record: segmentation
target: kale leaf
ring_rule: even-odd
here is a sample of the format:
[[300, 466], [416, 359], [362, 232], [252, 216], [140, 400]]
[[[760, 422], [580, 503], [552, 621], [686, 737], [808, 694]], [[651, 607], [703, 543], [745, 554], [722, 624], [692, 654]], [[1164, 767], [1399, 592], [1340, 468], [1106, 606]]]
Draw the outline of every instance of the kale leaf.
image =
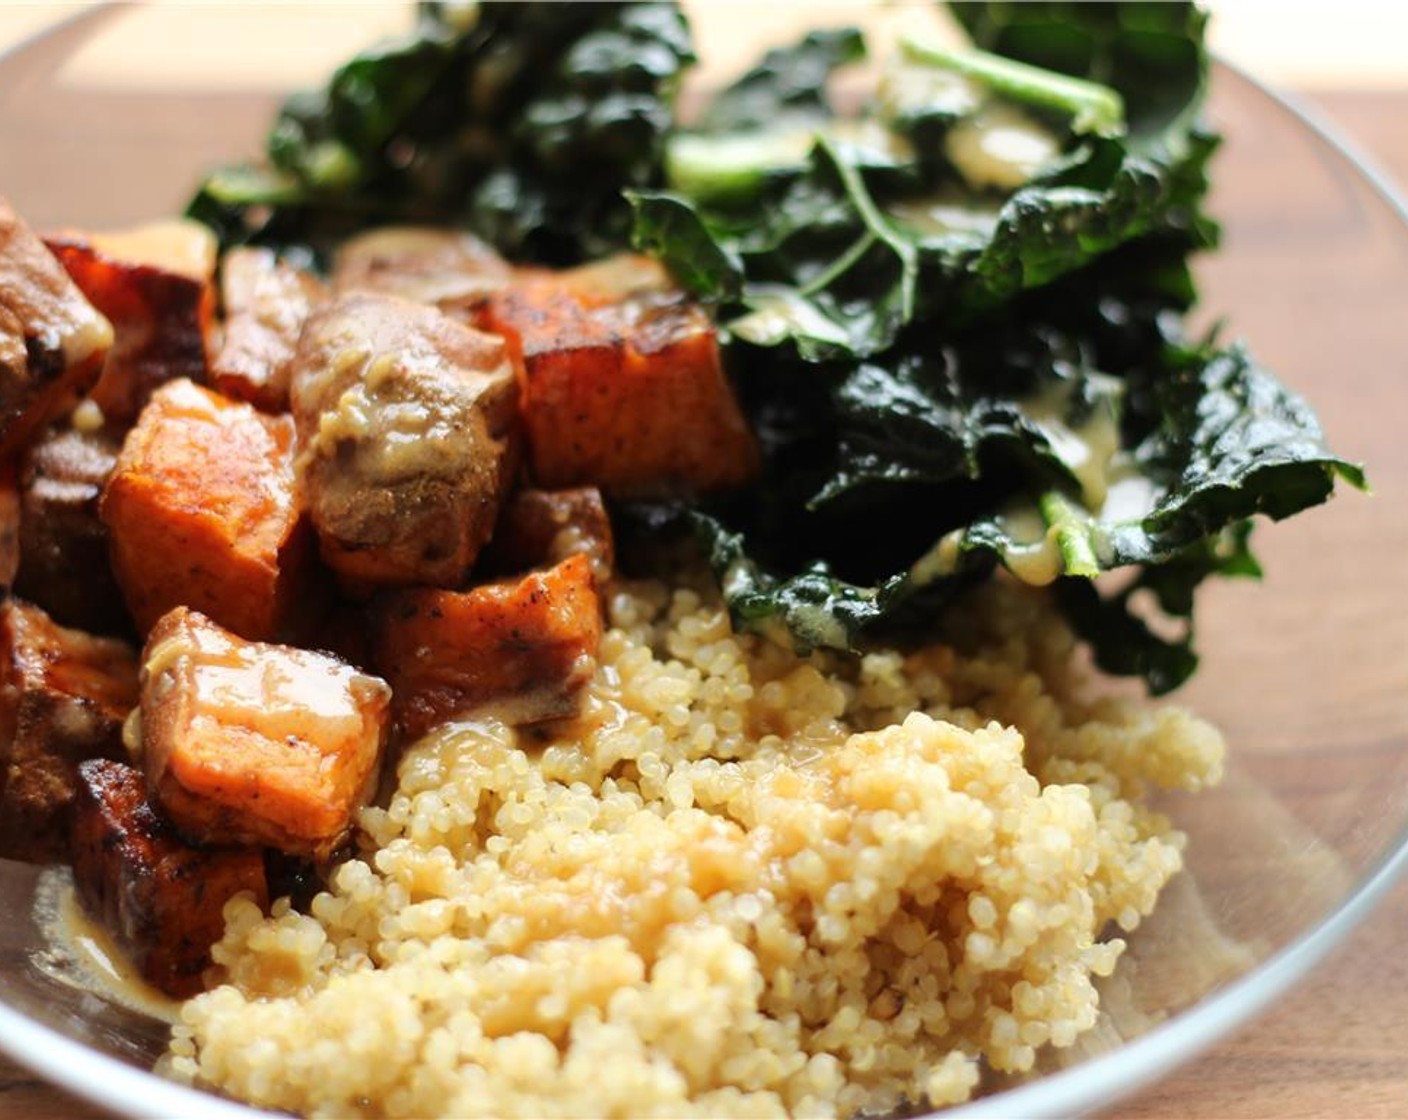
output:
[[188, 213], [214, 227], [225, 243], [305, 244], [322, 251], [355, 229], [386, 222], [436, 222], [467, 226], [517, 259], [569, 264], [624, 246], [633, 219], [622, 189], [657, 185], [662, 174], [663, 142], [674, 121], [674, 99], [681, 72], [694, 59], [687, 24], [675, 5], [664, 3], [553, 4], [488, 2], [467, 11], [425, 4], [413, 35], [362, 53], [339, 69], [325, 90], [289, 99], [269, 136], [267, 162], [215, 173], [192, 202]]
[[[1196, 666], [1192, 614], [1195, 587], [1211, 575], [1256, 575], [1248, 537], [1254, 515], [1280, 518], [1327, 500], [1337, 479], [1363, 487], [1362, 471], [1328, 451], [1311, 410], [1240, 347], [1189, 341], [1180, 321], [1195, 299], [1187, 258], [1217, 242], [1217, 225], [1201, 210], [1216, 139], [1198, 119], [1207, 74], [1202, 15], [1190, 5], [977, 4], [958, 13], [980, 44], [1008, 57], [956, 54], [910, 43], [897, 80], [870, 117], [847, 121], [821, 98], [808, 106], [811, 145], [805, 152], [763, 112], [718, 138], [687, 134], [683, 177], [671, 162], [669, 188], [636, 195], [636, 242], [660, 256], [697, 295], [715, 303], [731, 334], [730, 365], [764, 448], [764, 476], [755, 490], [686, 514], [716, 570], [737, 627], [789, 638], [797, 648], [858, 648], [879, 634], [929, 622], [958, 596], [999, 566], [1025, 582], [1052, 585], [1054, 598], [1108, 671], [1141, 675], [1158, 693], [1178, 686]], [[1015, 186], [968, 182], [946, 138], [965, 121], [1015, 99], [1023, 117], [1065, 137], [1061, 151]], [[1068, 85], [1009, 60], [1066, 74]], [[1118, 588], [1095, 577], [1121, 572]]]

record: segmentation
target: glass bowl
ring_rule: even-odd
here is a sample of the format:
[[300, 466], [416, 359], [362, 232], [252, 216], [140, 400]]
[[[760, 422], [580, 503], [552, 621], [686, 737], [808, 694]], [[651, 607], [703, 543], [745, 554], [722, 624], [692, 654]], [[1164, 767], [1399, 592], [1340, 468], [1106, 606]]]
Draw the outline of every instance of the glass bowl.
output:
[[[1345, 938], [1408, 863], [1408, 615], [1399, 583], [1408, 551], [1408, 445], [1399, 429], [1408, 411], [1400, 294], [1408, 291], [1408, 210], [1375, 172], [1315, 120], [1229, 66], [1217, 65], [1209, 113], [1227, 137], [1215, 164], [1212, 210], [1225, 224], [1225, 247], [1200, 265], [1205, 320], [1226, 319], [1226, 334], [1248, 337], [1261, 359], [1312, 400], [1337, 451], [1368, 464], [1374, 496], [1343, 493], [1329, 506], [1257, 534], [1266, 579], [1207, 586], [1198, 607], [1203, 668], [1177, 698], [1222, 726], [1230, 744], [1229, 778], [1215, 791], [1165, 801], [1189, 839], [1187, 870], [1132, 942], [1128, 995], [1141, 1014], [1101, 1028], [1068, 1065], [950, 1112], [954, 1117], [1058, 1116], [1104, 1108], [1166, 1073], [1264, 1009]], [[0, 60], [0, 188], [36, 228], [115, 226], [174, 213], [204, 168], [257, 148], [283, 84], [306, 84], [357, 43], [324, 7], [318, 23], [335, 34], [264, 39], [263, 80], [193, 67], [178, 35], [214, 36], [313, 16], [268, 5], [213, 8], [170, 8], [164, 66], [148, 74], [121, 49], [133, 14], [119, 8], [84, 14]], [[33, 910], [38, 870], [0, 861], [0, 1050], [64, 1089], [118, 1114], [250, 1117], [252, 1110], [165, 1082], [146, 1071], [165, 1039], [162, 1026], [55, 978]]]

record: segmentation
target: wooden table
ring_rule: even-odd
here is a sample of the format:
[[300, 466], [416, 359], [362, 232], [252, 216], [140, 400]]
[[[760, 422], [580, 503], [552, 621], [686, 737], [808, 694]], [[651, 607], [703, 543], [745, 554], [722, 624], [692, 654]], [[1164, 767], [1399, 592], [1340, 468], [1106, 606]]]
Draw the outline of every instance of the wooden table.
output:
[[[1140, 1118], [1408, 1117], [1408, 883], [1398, 885], [1378, 911], [1306, 983], [1263, 1018], [1139, 1097], [1116, 1108], [1115, 1115]], [[1368, 151], [1401, 183], [1408, 183], [1408, 89], [1373, 92], [1317, 92], [1307, 98]], [[0, 1120], [35, 1120], [46, 1117], [92, 1118], [104, 1115], [0, 1058]]]

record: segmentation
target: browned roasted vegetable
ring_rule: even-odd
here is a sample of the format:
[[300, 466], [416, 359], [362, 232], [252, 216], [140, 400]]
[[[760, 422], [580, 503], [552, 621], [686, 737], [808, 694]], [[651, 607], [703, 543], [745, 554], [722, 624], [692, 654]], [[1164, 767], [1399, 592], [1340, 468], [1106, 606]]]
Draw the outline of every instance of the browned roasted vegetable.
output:
[[[701, 308], [658, 284], [658, 266], [628, 258], [561, 275], [530, 275], [491, 299], [480, 319], [486, 328], [506, 337], [520, 382], [531, 470], [535, 483], [547, 488], [593, 485], [614, 496], [639, 497], [692, 494], [735, 486], [747, 480], [758, 468], [758, 450], [722, 370], [715, 329]], [[639, 274], [639, 286], [632, 291], [628, 278]]]
[[314, 305], [326, 298], [323, 285], [314, 277], [279, 259], [270, 249], [243, 247], [228, 251], [221, 262], [221, 286], [224, 315], [224, 341], [211, 367], [211, 383], [225, 395], [251, 403], [265, 412], [285, 411], [288, 406], [288, 385], [294, 353], [300, 331]]
[[12, 598], [0, 606], [0, 857], [38, 862], [62, 859], [67, 855], [69, 816], [81, 760], [97, 757], [123, 757], [122, 723], [137, 701], [137, 661], [133, 650], [123, 643], [59, 627], [39, 608]]
[[12, 457], [39, 427], [70, 407], [94, 385], [113, 340], [112, 325], [89, 302], [41, 240], [17, 216], [7, 201], [0, 197], [0, 457]]
[[491, 247], [467, 233], [431, 227], [398, 226], [378, 228], [350, 239], [338, 248], [332, 277], [333, 287], [340, 294], [354, 291], [377, 292], [437, 306], [451, 312], [470, 311], [508, 283], [513, 272], [510, 267]]
[[131, 630], [131, 621], [110, 568], [108, 530], [99, 515], [99, 500], [117, 458], [118, 442], [101, 432], [88, 433], [57, 427], [43, 434], [25, 456], [20, 482], [20, 568], [15, 590], [23, 597], [45, 609], [58, 623], [95, 633], [125, 634]]
[[152, 631], [143, 655], [140, 723], [143, 765], [152, 799], [184, 834], [203, 843], [260, 843], [317, 860], [326, 859], [348, 835], [354, 813], [373, 792], [390, 721], [391, 692], [386, 683], [327, 655], [290, 647], [244, 641], [195, 611], [179, 608], [166, 615]]
[[382, 606], [377, 663], [392, 682], [397, 723], [405, 737], [415, 739], [447, 720], [487, 708], [510, 723], [529, 723], [573, 715], [577, 710], [582, 689], [592, 677], [601, 631], [601, 614], [589, 559], [575, 554], [549, 570], [456, 592], [427, 589], [409, 590], [392, 595]]
[[505, 504], [492, 538], [481, 556], [479, 571], [489, 575], [505, 575], [553, 565], [580, 552], [591, 561], [593, 575], [600, 585], [611, 577], [614, 564], [614, 542], [610, 521], [599, 490], [588, 487], [560, 491], [520, 490], [513, 494]]
[[21, 503], [19, 473], [13, 460], [0, 461], [0, 597], [8, 592], [15, 584], [21, 560]]
[[387, 584], [460, 585], [489, 535], [513, 474], [517, 392], [501, 340], [455, 321], [433, 308], [386, 296], [358, 294], [340, 297], [315, 312], [301, 335], [291, 387], [291, 405], [298, 428], [300, 474], [324, 558], [354, 594]]
[[116, 335], [101, 376], [89, 394], [108, 424], [121, 431], [134, 422], [154, 390], [162, 383], [182, 377], [204, 382], [207, 372], [207, 349], [213, 322], [215, 241], [209, 230], [195, 222], [182, 221], [161, 223], [113, 234], [69, 233], [47, 237], [47, 243], [86, 296], [111, 321]]
[[272, 637], [298, 604], [296, 599], [310, 554], [296, 487], [293, 463], [294, 428], [288, 417], [270, 417], [182, 379], [159, 388], [126, 439], [99, 506], [110, 532], [113, 568], [138, 629], [145, 634], [163, 614], [178, 605], [190, 605], [250, 639]]
[[119, 761], [95, 760], [80, 764], [72, 827], [73, 868], [77, 893], [85, 909], [113, 935], [146, 980], [172, 997], [186, 998], [203, 990], [202, 973], [210, 966], [210, 947], [224, 932], [223, 906], [234, 894], [249, 891], [261, 907], [269, 905], [263, 854], [255, 848], [199, 847], [186, 842], [149, 804], [141, 772]]

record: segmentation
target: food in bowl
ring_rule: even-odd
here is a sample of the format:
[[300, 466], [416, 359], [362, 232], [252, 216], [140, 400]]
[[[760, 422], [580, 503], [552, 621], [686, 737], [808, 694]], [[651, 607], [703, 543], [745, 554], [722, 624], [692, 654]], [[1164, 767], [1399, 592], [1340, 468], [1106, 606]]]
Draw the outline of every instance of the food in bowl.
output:
[[[1095, 987], [1180, 863], [1181, 836], [1144, 800], [1148, 786], [1199, 789], [1221, 773], [1221, 739], [1195, 716], [1084, 694], [1072, 625], [1104, 666], [1169, 690], [1193, 669], [1191, 637], [1143, 614], [1142, 597], [1181, 620], [1202, 577], [1248, 571], [1247, 517], [1293, 513], [1359, 472], [1324, 449], [1310, 411], [1240, 350], [1185, 336], [1186, 256], [1215, 236], [1198, 206], [1211, 139], [1197, 127], [1201, 17], [1187, 8], [1103, 10], [1057, 26], [1047, 8], [964, 10], [979, 38], [1000, 45], [1083, 41], [1085, 78], [910, 38], [871, 109], [838, 113], [824, 94], [826, 73], [857, 58], [857, 36], [827, 32], [768, 58], [682, 130], [667, 111], [689, 44], [669, 7], [485, 7], [472, 14], [431, 8], [413, 40], [349, 63], [321, 100], [292, 102], [271, 137], [271, 164], [216, 175], [191, 206], [221, 240], [222, 338], [214, 342], [212, 235], [189, 226], [130, 240], [16, 235], [23, 281], [39, 275], [93, 346], [56, 348], [17, 313], [28, 354], [58, 354], [59, 390], [20, 395], [15, 446], [88, 438], [87, 528], [105, 539], [124, 613], [114, 626], [144, 639], [138, 710], [68, 753], [131, 755], [64, 766], [47, 820], [67, 824], [80, 893], [154, 979], [187, 1002], [164, 1066], [174, 1076], [260, 1104], [314, 1114], [852, 1112], [947, 1104], [1073, 1040], [1096, 1019]], [[50, 525], [28, 464], [15, 487], [21, 524]], [[680, 532], [693, 531], [712, 575], [678, 558]], [[75, 662], [98, 654], [71, 628], [52, 640]], [[89, 676], [130, 690], [137, 660]], [[30, 611], [69, 610], [39, 578]], [[484, 240], [406, 220], [465, 220]], [[37, 704], [70, 684], [40, 678], [28, 687]], [[42, 753], [57, 721], [27, 721]], [[396, 772], [381, 798], [371, 792], [384, 759]], [[1122, 568], [1124, 588], [1090, 582]]]

